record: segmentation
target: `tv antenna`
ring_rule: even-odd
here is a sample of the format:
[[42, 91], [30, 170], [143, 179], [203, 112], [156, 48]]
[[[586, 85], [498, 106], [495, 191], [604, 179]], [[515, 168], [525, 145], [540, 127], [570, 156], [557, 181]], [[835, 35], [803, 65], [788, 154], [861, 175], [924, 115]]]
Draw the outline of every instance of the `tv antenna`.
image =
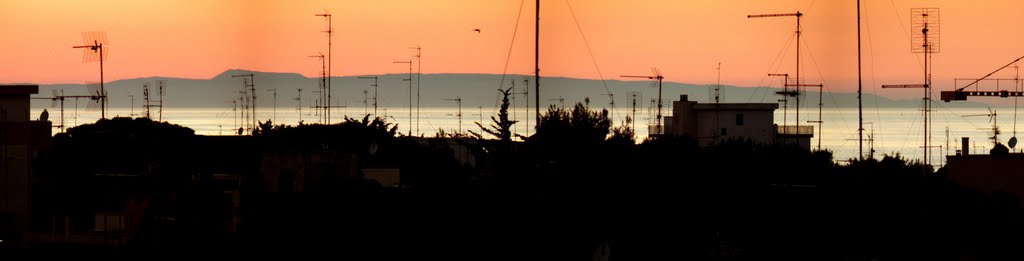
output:
[[717, 72], [717, 83], [714, 92], [714, 99], [716, 104], [720, 103], [720, 99], [721, 81], [721, 62], [718, 62], [718, 66], [715, 68]]
[[100, 105], [101, 119], [105, 119], [106, 102], [107, 96], [104, 87], [104, 62], [108, 54], [104, 50], [109, 43], [105, 32], [95, 31], [91, 32], [82, 32], [83, 44], [78, 46], [73, 46], [73, 48], [83, 48], [83, 62], [94, 62], [98, 61], [100, 65], [100, 80], [98, 93], [94, 94], [90, 93], [90, 95], [94, 95], [98, 98]]
[[293, 98], [291, 98], [297, 102], [297, 108], [299, 121], [301, 124], [302, 120], [302, 97], [301, 92], [302, 94], [302, 88], [297, 88], [297, 96]]
[[664, 78], [659, 69], [652, 67], [652, 73], [655, 75], [649, 76], [641, 76], [623, 75], [620, 77], [631, 78], [643, 78], [648, 79], [655, 80], [652, 85], [656, 83], [658, 88], [657, 109], [655, 135], [663, 134], [662, 123], [662, 109], [663, 105], [662, 98], [662, 83]]
[[523, 94], [525, 99], [524, 103], [526, 108], [526, 119], [525, 124], [526, 132], [526, 136], [529, 136], [529, 130], [530, 132], [529, 123], [529, 119], [528, 115], [530, 114], [529, 111], [529, 79], [525, 77], [524, 77], [523, 81], [524, 91], [520, 94]]
[[[324, 104], [326, 110], [326, 114], [325, 116], [327, 124], [330, 124], [331, 116], [331, 95], [332, 91], [331, 78], [332, 74], [331, 73], [332, 57], [331, 59], [332, 45], [333, 26], [332, 19], [332, 15], [328, 12], [323, 12], [325, 13], [315, 14], [315, 16], [324, 17], [327, 19], [328, 25], [327, 30], [322, 32], [328, 34], [328, 45], [327, 66], [325, 74], [326, 82], [325, 86], [326, 90], [326, 101]], [[323, 57], [321, 53], [321, 58]]]
[[251, 74], [244, 74], [234, 75], [231, 77], [243, 77], [243, 87], [248, 88], [249, 94], [249, 100], [251, 105], [250, 110], [250, 120], [248, 128], [253, 131], [257, 127], [256, 110], [256, 93], [254, 81], [254, 74], [250, 73]]
[[64, 91], [62, 90], [51, 89], [52, 95], [51, 97], [33, 97], [30, 99], [47, 100], [51, 100], [51, 103], [49, 107], [57, 107], [59, 103], [60, 112], [60, 116], [59, 125], [54, 126], [52, 127], [58, 128], [61, 133], [63, 133], [65, 128], [65, 117], [64, 113], [65, 109], [64, 103], [65, 99], [75, 99], [77, 105], [77, 100], [82, 98], [91, 99], [95, 103], [99, 101], [95, 96], [89, 95], [64, 95]]
[[[783, 77], [783, 91], [777, 91], [776, 94], [784, 97], [778, 101], [783, 103], [783, 110], [784, 112], [783, 117], [783, 127], [788, 123], [788, 105], [789, 97], [798, 97], [798, 93], [794, 91], [788, 91], [789, 83], [789, 73], [769, 73], [768, 76], [777, 77]], [[782, 128], [784, 135], [788, 128]]]
[[[321, 79], [319, 83], [320, 88], [318, 101], [323, 101], [327, 100], [328, 73], [327, 64], [327, 60], [322, 53], [318, 53], [318, 55], [314, 55], [308, 56], [312, 58], [317, 58], [322, 64], [321, 75]], [[321, 107], [326, 110], [326, 106], [321, 106], [319, 103], [315, 108], [316, 113], [319, 117], [320, 122], [323, 124], [327, 124], [326, 114], [319, 114]]]
[[406, 61], [395, 61], [392, 63], [401, 64], [408, 64], [409, 69], [408, 78], [402, 79], [402, 81], [408, 81], [409, 83], [409, 133], [408, 131], [409, 136], [413, 136], [412, 130], [413, 120], [412, 112], [413, 104], [413, 94], [412, 90], [413, 90], [412, 84], [413, 78], [412, 79], [413, 63], [410, 59]]
[[931, 68], [929, 61], [932, 54], [940, 52], [939, 37], [939, 8], [911, 8], [912, 28], [911, 47], [912, 53], [923, 53], [924, 65], [924, 69], [923, 84], [882, 85], [882, 88], [921, 88], [924, 90], [923, 105], [923, 115], [924, 119], [923, 130], [923, 159], [924, 164], [930, 166], [929, 149], [930, 136], [929, 127], [930, 123], [929, 118], [931, 103]]
[[361, 101], [364, 105], [364, 115], [369, 115], [368, 110], [369, 102], [368, 89], [363, 89], [362, 91], [364, 95], [364, 99]]
[[980, 114], [964, 115], [961, 117], [978, 117], [982, 116], [989, 117], [988, 121], [992, 123], [992, 128], [983, 128], [992, 131], [993, 136], [992, 136], [987, 139], [993, 140], [993, 145], [999, 145], [998, 135], [1001, 133], [997, 125], [997, 115], [996, 111], [989, 108], [989, 113], [985, 114]]
[[272, 116], [273, 122], [277, 122], [276, 117], [276, 109], [277, 93], [277, 89], [276, 88], [270, 89], [269, 89], [265, 91], [272, 92], [273, 100], [273, 108], [272, 112], [273, 112]]
[[636, 116], [637, 100], [642, 100], [642, 92], [641, 92], [634, 91], [629, 93], [631, 97], [632, 107], [632, 125], [633, 131], [636, 131], [635, 124], [637, 120]]
[[565, 104], [564, 103], [565, 99], [563, 97], [559, 96], [559, 98], [549, 99], [546, 100], [551, 101], [558, 101], [560, 105], [560, 107], [559, 108], [563, 109], [565, 108]]
[[459, 132], [457, 133], [461, 134], [462, 132], [462, 116], [461, 107], [462, 101], [461, 97], [456, 96], [456, 98], [450, 99], [444, 99], [448, 101], [453, 101], [457, 103], [458, 107], [458, 114], [454, 115], [458, 118], [459, 124]]
[[[796, 97], [796, 107], [795, 118], [796, 128], [799, 133], [800, 119], [799, 113], [800, 107], [800, 102], [799, 95], [801, 94], [800, 87], [820, 87], [819, 84], [806, 85], [801, 83], [800, 76], [800, 53], [801, 37], [802, 33], [801, 18], [804, 14], [798, 11], [795, 13], [767, 14], [748, 15], [747, 18], [760, 18], [783, 17], [796, 17], [796, 29], [795, 33], [797, 45], [796, 43], [795, 82], [794, 84], [790, 84], [788, 80], [788, 75], [786, 75], [787, 79], [785, 83], [787, 87], [791, 86], [796, 88], [794, 92], [790, 93], [778, 93], [777, 94]], [[769, 75], [772, 76], [781, 76], [779, 75]], [[788, 97], [787, 99], [786, 103], [788, 103]]]
[[417, 45], [416, 47], [412, 47], [408, 48], [416, 50], [416, 54], [412, 57], [416, 59], [417, 65], [416, 74], [416, 133], [420, 133], [420, 112], [421, 102], [420, 98], [421, 94], [421, 88], [420, 81], [422, 73], [422, 56], [421, 52], [422, 50], [421, 46]]
[[819, 111], [818, 116], [818, 120], [810, 120], [806, 123], [818, 123], [818, 139], [817, 150], [820, 151], [821, 147], [823, 124], [824, 122], [822, 117], [823, 101], [823, 87], [822, 83], [817, 85], [806, 85], [812, 87], [819, 87], [819, 97], [818, 102], [819, 100], [818, 107]]
[[374, 114], [373, 114], [375, 118], [379, 116], [377, 112], [378, 108], [378, 88], [379, 84], [378, 83], [379, 77], [377, 76], [361, 76], [357, 78], [360, 79], [373, 79], [374, 83], [370, 85], [372, 86], [374, 90], [374, 100], [373, 104], [374, 110]]
[[149, 88], [149, 83], [144, 83], [143, 86], [144, 105], [143, 106], [145, 109], [144, 117], [151, 119], [151, 108], [157, 108], [158, 121], [162, 121], [162, 113], [164, 90], [164, 81], [160, 80], [158, 83], [158, 88], [157, 92], [159, 99], [155, 101], [151, 96]]

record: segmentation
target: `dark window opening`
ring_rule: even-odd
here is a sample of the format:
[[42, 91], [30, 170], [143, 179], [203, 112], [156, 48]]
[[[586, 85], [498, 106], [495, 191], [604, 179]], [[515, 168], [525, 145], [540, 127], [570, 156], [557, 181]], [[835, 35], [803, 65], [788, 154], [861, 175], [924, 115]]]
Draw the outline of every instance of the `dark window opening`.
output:
[[743, 126], [744, 124], [744, 114], [737, 114], [736, 117], [736, 125], [739, 126]]

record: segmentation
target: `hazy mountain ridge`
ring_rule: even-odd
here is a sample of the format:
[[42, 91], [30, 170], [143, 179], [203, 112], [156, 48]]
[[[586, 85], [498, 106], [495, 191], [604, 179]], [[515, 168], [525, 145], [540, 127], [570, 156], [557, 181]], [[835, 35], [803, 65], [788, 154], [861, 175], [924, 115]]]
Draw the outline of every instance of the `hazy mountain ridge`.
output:
[[[152, 100], [157, 101], [157, 81], [165, 81], [165, 108], [233, 108], [232, 100], [238, 100], [243, 84], [243, 78], [231, 76], [253, 73], [257, 98], [257, 108], [268, 108], [274, 105], [272, 88], [277, 90], [277, 108], [284, 109], [297, 107], [297, 89], [302, 88], [302, 107], [308, 108], [314, 105], [318, 95], [320, 78], [309, 78], [296, 73], [258, 72], [231, 68], [209, 79], [197, 79], [162, 77], [157, 76], [114, 81], [104, 84], [110, 96], [109, 107], [125, 107], [134, 106], [140, 109], [143, 102], [143, 84], [149, 83]], [[559, 99], [563, 99], [566, 107], [589, 98], [591, 107], [609, 107], [608, 91], [613, 94], [616, 107], [632, 107], [632, 92], [640, 92], [637, 103], [637, 109], [650, 107], [657, 96], [657, 89], [648, 81], [632, 81], [606, 80], [604, 84], [599, 80], [558, 77], [542, 77], [541, 88], [542, 107], [560, 104]], [[487, 108], [497, 106], [500, 98], [497, 91], [503, 75], [491, 74], [423, 74], [420, 79], [423, 88], [419, 94], [423, 107], [456, 107], [456, 102], [444, 99], [462, 98], [462, 108], [470, 108], [481, 106]], [[355, 76], [333, 77], [332, 105], [342, 105], [352, 108], [364, 106], [363, 99], [369, 99], [365, 106], [373, 107], [373, 79], [359, 79]], [[409, 105], [409, 82], [403, 81], [409, 74], [378, 74], [379, 107], [404, 108]], [[764, 87], [742, 87], [723, 85], [721, 89], [721, 101], [725, 103], [760, 102], [776, 102], [780, 97], [773, 93], [779, 89]], [[711, 100], [709, 91], [714, 86], [669, 82], [664, 82], [662, 98], [667, 106], [684, 94], [689, 95], [689, 99], [704, 102]], [[519, 75], [507, 75], [501, 87], [508, 88], [514, 80], [517, 106], [524, 106], [524, 79], [529, 82], [528, 98], [532, 108], [534, 97], [533, 76]], [[910, 108], [919, 106], [920, 100], [896, 100], [864, 93], [864, 106], [874, 108]], [[827, 108], [848, 108], [857, 106], [856, 93], [831, 93], [825, 92], [823, 105]], [[40, 86], [40, 93], [32, 97], [51, 97], [53, 90], [64, 90], [64, 95], [87, 95], [85, 84], [52, 84]], [[805, 108], [817, 107], [819, 93], [811, 91], [802, 96], [801, 105]], [[973, 102], [942, 103], [942, 107], [986, 107], [991, 105]], [[33, 108], [49, 107], [50, 103], [43, 100], [33, 100]], [[85, 107], [85, 100], [81, 100], [78, 107]], [[413, 103], [417, 94], [413, 88]], [[412, 75], [415, 88], [416, 75]], [[791, 100], [790, 107], [796, 103]]]

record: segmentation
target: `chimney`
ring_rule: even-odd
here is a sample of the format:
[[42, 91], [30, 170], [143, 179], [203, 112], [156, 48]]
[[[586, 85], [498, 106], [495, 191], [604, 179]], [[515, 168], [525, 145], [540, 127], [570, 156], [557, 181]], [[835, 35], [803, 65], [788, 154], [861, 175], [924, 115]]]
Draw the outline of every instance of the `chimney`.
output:
[[688, 95], [682, 94], [684, 95], [680, 95], [680, 101], [684, 102], [688, 101]]
[[969, 137], [962, 137], [962, 155], [965, 156], [969, 155]]

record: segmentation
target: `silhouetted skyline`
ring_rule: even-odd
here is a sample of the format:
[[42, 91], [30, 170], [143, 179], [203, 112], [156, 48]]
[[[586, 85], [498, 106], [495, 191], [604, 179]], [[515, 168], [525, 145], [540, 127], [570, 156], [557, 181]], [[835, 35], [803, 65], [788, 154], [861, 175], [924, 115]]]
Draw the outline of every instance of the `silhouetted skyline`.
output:
[[[0, 58], [21, 62], [0, 64], [0, 82], [79, 83], [96, 79], [93, 67], [80, 65], [80, 55], [66, 46], [79, 43], [81, 31], [106, 30], [110, 39], [109, 81], [158, 75], [170, 77], [209, 78], [229, 67], [261, 71], [294, 72], [313, 77], [319, 73], [319, 64], [305, 57], [326, 49], [323, 20], [312, 15], [327, 10], [335, 14], [334, 76], [372, 75], [403, 72], [389, 62], [408, 59], [415, 54], [408, 46], [423, 46], [423, 73], [501, 73], [516, 21], [520, 1], [424, 1], [396, 0], [365, 2], [351, 1], [256, 2], [242, 1], [152, 1], [133, 3], [114, 1], [70, 1], [44, 2], [0, 0], [1, 25], [10, 37], [21, 40], [0, 42]], [[699, 84], [715, 84], [717, 63], [722, 62], [722, 83], [740, 86], [769, 85], [765, 73], [793, 70], [787, 66], [772, 68], [780, 53], [784, 53], [781, 64], [792, 65], [792, 23], [788, 21], [750, 21], [747, 14], [803, 12], [805, 72], [807, 82], [825, 82], [828, 91], [851, 92], [856, 88], [855, 1], [788, 0], [784, 1], [598, 1], [571, 1], [572, 13], [564, 1], [542, 1], [541, 75], [599, 79], [581, 35], [585, 37], [605, 78], [637, 72], [635, 68], [660, 67], [669, 81]], [[1024, 9], [1021, 1], [958, 2], [954, 1], [905, 0], [897, 1], [863, 1], [865, 87], [869, 90], [883, 83], [910, 83], [919, 78], [920, 62], [909, 50], [910, 7], [936, 7], [942, 9], [942, 53], [935, 56], [935, 80], [938, 89], [950, 89], [953, 77], [979, 77], [1020, 54], [1014, 52], [1022, 39], [1015, 33], [1015, 10]], [[532, 1], [525, 2], [508, 72], [519, 74], [532, 74], [532, 19]], [[879, 91], [880, 96], [916, 98], [917, 92]]]

